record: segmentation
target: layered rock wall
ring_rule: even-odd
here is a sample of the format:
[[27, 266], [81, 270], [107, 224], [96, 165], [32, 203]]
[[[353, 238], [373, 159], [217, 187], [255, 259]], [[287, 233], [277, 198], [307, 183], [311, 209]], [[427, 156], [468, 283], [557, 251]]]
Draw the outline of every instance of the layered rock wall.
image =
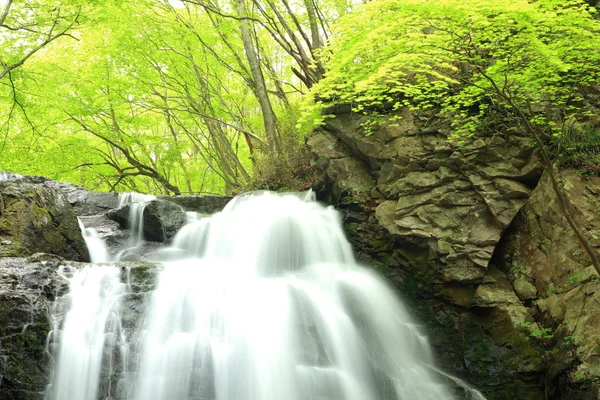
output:
[[58, 264], [62, 262], [58, 257], [51, 256], [46, 258], [35, 258], [31, 259], [0, 257], [0, 400], [38, 400], [43, 398], [43, 391], [48, 382], [48, 369], [49, 360], [45, 346], [48, 334], [51, 329], [49, 315], [51, 304], [57, 297], [65, 293], [68, 288], [67, 283], [56, 274]]
[[[583, 372], [591, 350], [581, 353], [586, 346], [571, 333], [565, 341], [553, 335], [558, 326], [569, 324], [546, 316], [551, 308], [545, 295], [553, 280], [568, 280], [571, 273], [580, 274], [571, 279], [577, 289], [569, 295], [593, 291], [585, 282], [596, 275], [582, 260], [586, 258], [551, 198], [552, 190], [546, 179], [539, 180], [543, 172], [530, 139], [510, 130], [492, 130], [459, 143], [449, 141], [450, 129], [432, 119], [421, 118], [406, 109], [389, 115], [367, 134], [362, 126], [368, 117], [342, 110], [323, 128], [306, 139], [318, 173], [315, 186], [320, 198], [335, 205], [346, 213], [345, 227], [358, 255], [367, 263], [374, 264], [395, 283], [415, 309], [415, 313], [427, 326], [439, 357], [447, 370], [464, 377], [486, 394], [490, 400], [509, 398], [518, 392], [521, 399], [563, 398], [576, 399], [565, 394], [579, 385], [583, 388], [578, 398], [594, 398], [594, 377]], [[522, 239], [536, 236], [517, 234], [527, 228], [541, 235], [541, 228], [529, 228], [522, 214], [527, 213], [538, 215], [537, 220], [553, 220], [555, 240], [564, 241], [564, 246], [555, 246], [545, 262], [516, 273], [511, 265], [523, 265], [519, 258], [532, 256], [540, 249]], [[565, 189], [570, 191], [575, 214], [598, 200], [598, 189], [587, 188], [587, 198], [578, 193], [584, 188], [579, 176], [571, 174], [564, 178]], [[593, 237], [600, 225], [587, 213], [579, 218]], [[553, 265], [557, 260], [573, 258], [572, 253], [581, 259], [560, 272]], [[558, 363], [554, 361], [567, 353], [582, 356], [581, 360]], [[595, 330], [589, 326], [578, 328], [596, 338]], [[550, 246], [551, 239], [545, 238], [541, 246]], [[595, 315], [591, 301], [585, 308]], [[559, 303], [569, 302], [565, 297]]]
[[[544, 354], [547, 367], [545, 383], [553, 397], [568, 399], [597, 399], [600, 383], [600, 284], [598, 275], [568, 224], [558, 211], [556, 195], [552, 189], [548, 176], [544, 175], [529, 201], [517, 216], [501, 242], [494, 260], [506, 274], [516, 294], [538, 323], [538, 332], [546, 332], [548, 345]], [[573, 170], [559, 171], [558, 177], [568, 198], [571, 210], [579, 226], [596, 250], [600, 249], [600, 178], [582, 176]]]

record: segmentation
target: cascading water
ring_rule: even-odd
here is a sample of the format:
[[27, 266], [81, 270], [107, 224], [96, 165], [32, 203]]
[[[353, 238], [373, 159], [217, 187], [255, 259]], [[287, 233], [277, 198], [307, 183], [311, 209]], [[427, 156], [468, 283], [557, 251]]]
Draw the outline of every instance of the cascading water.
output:
[[156, 199], [156, 197], [133, 192], [129, 192], [119, 194], [119, 208], [129, 204], [129, 208], [128, 227], [130, 232], [129, 239], [129, 244], [131, 247], [122, 251], [114, 257], [110, 253], [106, 244], [95, 228], [86, 228], [80, 218], [78, 220], [81, 231], [90, 255], [90, 260], [95, 263], [106, 263], [120, 260], [124, 252], [140, 245], [143, 240], [143, 216], [144, 210], [148, 202]]
[[23, 178], [23, 175], [17, 174], [10, 172], [0, 171], [0, 181], [9, 180], [13, 180]]
[[79, 271], [71, 271], [68, 266], [62, 276], [70, 280], [70, 291], [65, 300], [70, 308], [61, 329], [56, 325], [50, 335], [49, 344], [58, 346], [58, 355], [55, 359], [52, 382], [47, 389], [45, 398], [56, 400], [96, 400], [103, 376], [110, 375], [115, 366], [112, 359], [114, 347], [123, 343], [120, 337], [122, 331], [119, 314], [119, 299], [127, 290], [127, 284], [121, 282], [119, 269], [109, 266], [91, 266]]
[[78, 218], [79, 225], [85, 242], [89, 253], [91, 262], [96, 263], [105, 263], [110, 262], [112, 258], [109, 252], [105, 242], [100, 237], [97, 230], [93, 228], [86, 228], [81, 220]]
[[[138, 353], [130, 363], [131, 367], [120, 379], [124, 388], [110, 399], [132, 400], [442, 400], [455, 398], [443, 374], [436, 371], [427, 341], [390, 288], [372, 272], [355, 264], [351, 249], [342, 232], [339, 213], [316, 203], [310, 196], [278, 195], [267, 193], [237, 197], [223, 212], [189, 223], [175, 238], [169, 262], [165, 262], [144, 317], [143, 329], [135, 335]], [[71, 358], [63, 365], [79, 365], [95, 358], [96, 335], [83, 328], [90, 322], [76, 312], [79, 285], [71, 293], [73, 309], [68, 313], [59, 350], [60, 360]], [[86, 392], [77, 387], [78, 396], [64, 395], [63, 386], [77, 378], [64, 379], [60, 361], [49, 394], [49, 400], [69, 399], [96, 400], [98, 382], [84, 376]], [[456, 381], [466, 389], [467, 398], [484, 399], [480, 394]], [[96, 367], [86, 365], [81, 371], [98, 373]], [[87, 339], [87, 350], [76, 347]]]
[[140, 244], [143, 239], [144, 222], [143, 217], [144, 210], [148, 202], [156, 199], [156, 196], [142, 194], [133, 192], [128, 192], [119, 194], [119, 208], [129, 204], [130, 208], [129, 215], [130, 243], [134, 246]]

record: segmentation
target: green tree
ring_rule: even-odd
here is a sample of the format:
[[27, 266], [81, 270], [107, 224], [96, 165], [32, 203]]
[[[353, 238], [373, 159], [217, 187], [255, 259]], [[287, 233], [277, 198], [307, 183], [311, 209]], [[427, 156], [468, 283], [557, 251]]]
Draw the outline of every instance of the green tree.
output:
[[[105, 4], [86, 15], [86, 25], [77, 30], [78, 41], [60, 43], [28, 63], [28, 77], [51, 77], [51, 79], [24, 79], [21, 97], [27, 101], [27, 109], [32, 111], [32, 130], [19, 123], [19, 132], [7, 138], [9, 144], [0, 159], [1, 167], [31, 173], [42, 173], [58, 179], [72, 180], [97, 189], [128, 190], [161, 193], [179, 193], [183, 184], [189, 192], [223, 192], [222, 183], [217, 183], [212, 173], [230, 169], [216, 155], [216, 149], [231, 156], [231, 138], [224, 139], [206, 135], [210, 115], [198, 116], [199, 102], [211, 97], [195, 90], [199, 87], [196, 77], [203, 79], [220, 74], [213, 71], [204, 76], [200, 70], [197, 75], [188, 61], [197, 57], [202, 60], [202, 48], [186, 54], [192, 37], [182, 38], [183, 33], [172, 26], [172, 16], [151, 2], [131, 4]], [[222, 132], [217, 125], [213, 117], [210, 126], [213, 132]], [[221, 176], [226, 183], [236, 179], [233, 174]], [[195, 110], [181, 108], [185, 104], [194, 104]]]
[[13, 0], [5, 0], [0, 13], [0, 41], [2, 48], [0, 52], [0, 96], [7, 106], [7, 111], [2, 113], [2, 118], [0, 130], [4, 137], [0, 150], [6, 146], [6, 140], [11, 128], [11, 124], [17, 113], [21, 113], [22, 121], [31, 125], [20, 91], [19, 84], [23, 74], [21, 68], [30, 58], [61, 37], [71, 36], [71, 32], [79, 23], [82, 5], [79, 1], [65, 2], [55, 2], [40, 0], [30, 0], [14, 2]]
[[568, 202], [554, 171], [554, 161], [548, 149], [548, 144], [559, 139], [566, 130], [583, 125], [598, 129], [600, 125], [597, 115], [597, 98], [600, 81], [600, 21], [593, 19], [593, 10], [585, 3], [575, 0], [560, 1], [554, 0], [495, 2], [480, 0], [401, 1], [380, 0], [368, 3], [341, 21], [327, 51], [326, 78], [320, 82], [314, 93], [327, 104], [351, 103], [356, 111], [368, 110], [370, 114], [404, 107], [439, 115], [451, 122], [455, 132], [450, 139], [464, 141], [476, 132], [489, 128], [490, 120], [507, 123], [532, 138], [539, 150], [541, 161], [550, 177], [561, 210], [600, 274], [600, 260], [569, 212]]
[[[5, 25], [19, 20], [23, 29], [18, 35], [30, 35], [27, 40], [7, 35], [3, 43], [7, 55], [1, 59], [8, 66], [19, 63], [19, 54], [29, 58], [5, 74], [13, 80], [0, 80], [0, 113], [11, 116], [4, 130], [4, 145], [0, 147], [0, 168], [76, 182], [98, 190], [132, 190], [161, 193], [236, 192], [251, 184], [260, 174], [290, 169], [298, 156], [299, 134], [292, 128], [297, 120], [298, 101], [306, 90], [323, 76], [318, 53], [329, 34], [329, 23], [349, 10], [351, 1], [339, 0], [290, 2], [286, 0], [224, 0], [220, 1], [198, 0], [181, 2], [146, 0], [127, 2], [116, 0], [97, 2], [81, 0], [63, 4], [44, 0], [26, 0], [4, 8]], [[23, 43], [47, 43], [30, 54]], [[52, 32], [77, 40], [54, 40]], [[51, 16], [43, 19], [43, 10]], [[28, 32], [34, 26], [38, 33]]]

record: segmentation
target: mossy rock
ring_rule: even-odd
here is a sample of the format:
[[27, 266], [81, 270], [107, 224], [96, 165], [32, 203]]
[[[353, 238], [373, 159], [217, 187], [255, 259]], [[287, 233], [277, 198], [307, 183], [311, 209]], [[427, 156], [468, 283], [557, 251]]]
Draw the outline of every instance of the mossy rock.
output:
[[42, 184], [22, 181], [5, 181], [0, 183], [0, 192], [2, 207], [0, 215], [0, 257], [22, 257], [41, 252], [59, 255], [67, 259], [77, 261], [87, 261], [89, 258], [76, 216], [71, 206], [61, 193]]

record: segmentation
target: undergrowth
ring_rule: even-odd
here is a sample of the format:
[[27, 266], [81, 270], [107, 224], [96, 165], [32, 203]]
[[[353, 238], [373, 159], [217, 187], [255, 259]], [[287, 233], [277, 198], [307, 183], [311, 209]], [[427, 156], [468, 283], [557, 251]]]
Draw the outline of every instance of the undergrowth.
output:
[[253, 180], [249, 184], [242, 188], [242, 191], [265, 190], [277, 191], [281, 192], [288, 191], [304, 191], [311, 188], [313, 181], [314, 169], [310, 163], [310, 158], [304, 149], [302, 142], [299, 137], [294, 140], [282, 141], [282, 151], [276, 158], [266, 157], [260, 157], [256, 159], [254, 165], [255, 167]]
[[600, 176], [600, 130], [596, 127], [588, 125], [578, 125], [570, 128], [564, 131], [557, 140], [552, 143], [553, 152], [558, 164], [562, 168], [572, 168], [577, 170], [581, 175], [588, 176]]

